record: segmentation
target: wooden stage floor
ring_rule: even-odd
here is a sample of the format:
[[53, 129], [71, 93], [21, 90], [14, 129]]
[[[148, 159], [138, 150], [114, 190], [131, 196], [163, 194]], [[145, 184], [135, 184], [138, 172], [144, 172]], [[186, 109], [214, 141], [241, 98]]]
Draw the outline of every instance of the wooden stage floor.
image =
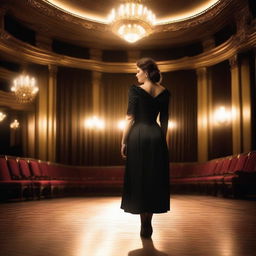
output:
[[141, 239], [139, 235], [140, 227], [139, 215], [135, 215], [123, 212], [120, 208], [120, 197], [85, 197], [50, 199], [45, 200], [0, 204], [0, 256], [7, 256], [193, 256], [256, 256], [256, 201], [250, 200], [244, 200], [226, 199], [209, 196], [181, 195], [171, 195], [171, 211], [164, 214], [155, 214], [152, 220], [154, 231], [151, 239]]

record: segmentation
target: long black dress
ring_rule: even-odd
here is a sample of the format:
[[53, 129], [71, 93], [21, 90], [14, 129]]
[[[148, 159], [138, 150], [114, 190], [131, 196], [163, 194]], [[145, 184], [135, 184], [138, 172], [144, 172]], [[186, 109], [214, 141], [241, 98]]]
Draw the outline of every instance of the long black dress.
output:
[[[134, 122], [127, 137], [127, 155], [125, 165], [124, 181], [121, 204], [121, 208], [126, 212], [137, 214], [145, 212], [156, 213], [163, 213], [170, 210], [169, 166], [169, 158], [168, 149], [166, 141], [166, 135], [168, 124], [168, 109], [170, 93], [166, 88], [161, 93], [154, 97], [145, 90], [139, 86], [132, 85], [129, 90], [129, 96], [127, 114], [134, 116]], [[156, 120], [160, 111], [160, 127]]]

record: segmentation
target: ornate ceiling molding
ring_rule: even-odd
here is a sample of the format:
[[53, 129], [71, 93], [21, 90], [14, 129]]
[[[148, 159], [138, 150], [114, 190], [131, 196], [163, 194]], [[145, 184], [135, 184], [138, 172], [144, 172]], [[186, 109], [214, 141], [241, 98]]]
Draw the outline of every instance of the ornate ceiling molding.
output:
[[[35, 9], [40, 12], [50, 17], [74, 24], [79, 25], [87, 29], [92, 30], [102, 31], [103, 32], [110, 31], [108, 24], [104, 24], [99, 22], [92, 21], [77, 17], [60, 9], [57, 8], [42, 0], [25, 0], [27, 4]], [[156, 25], [154, 31], [155, 32], [177, 31], [197, 26], [210, 20], [217, 16], [225, 9], [236, 1], [232, 0], [221, 0], [203, 12], [190, 18], [182, 20], [175, 21], [170, 23]]]
[[60, 21], [64, 21], [70, 23], [71, 23], [82, 26], [82, 27], [90, 30], [94, 30], [98, 31], [105, 32], [110, 29], [104, 24], [98, 23], [83, 19], [74, 16], [64, 12], [52, 6], [41, 0], [25, 0], [28, 5], [29, 5], [38, 11], [46, 15], [55, 19], [59, 19]]
[[[45, 65], [50, 65], [65, 66], [102, 72], [115, 73], [134, 73], [136, 70], [134, 63], [112, 63], [89, 59], [80, 59], [58, 54], [30, 45], [20, 41], [3, 31], [0, 31], [0, 54], [5, 56], [12, 57], [22, 62], [30, 62]], [[256, 33], [255, 29], [248, 28], [242, 42], [239, 35], [232, 36], [229, 40], [215, 48], [206, 51], [194, 57], [187, 57], [176, 60], [158, 61], [161, 71], [165, 72], [183, 69], [196, 69], [213, 65], [230, 58], [234, 55], [243, 50], [255, 47], [256, 43]]]
[[233, 3], [235, 1], [229, 0], [222, 0], [224, 1], [220, 1], [199, 15], [192, 17], [189, 19], [175, 22], [156, 26], [155, 32], [180, 31], [178, 30], [180, 30], [189, 28], [197, 26], [213, 19], [217, 16]]

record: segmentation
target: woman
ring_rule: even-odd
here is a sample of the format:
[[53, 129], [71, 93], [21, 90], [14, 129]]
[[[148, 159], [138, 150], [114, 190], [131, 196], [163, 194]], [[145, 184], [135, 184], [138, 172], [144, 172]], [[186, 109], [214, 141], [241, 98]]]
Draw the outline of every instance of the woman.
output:
[[[163, 213], [170, 210], [169, 170], [169, 155], [166, 140], [166, 136], [168, 125], [168, 111], [170, 92], [160, 84], [161, 74], [156, 63], [151, 58], [143, 58], [137, 61], [137, 72], [136, 76], [141, 86], [132, 85], [129, 90], [129, 96], [126, 120], [126, 125], [124, 129], [121, 144], [121, 156], [126, 159], [124, 180], [121, 207], [124, 211], [134, 214], [140, 214], [141, 224], [140, 236], [145, 237], [151, 237], [153, 231], [151, 223], [153, 213]], [[160, 112], [160, 127], [156, 120]]]

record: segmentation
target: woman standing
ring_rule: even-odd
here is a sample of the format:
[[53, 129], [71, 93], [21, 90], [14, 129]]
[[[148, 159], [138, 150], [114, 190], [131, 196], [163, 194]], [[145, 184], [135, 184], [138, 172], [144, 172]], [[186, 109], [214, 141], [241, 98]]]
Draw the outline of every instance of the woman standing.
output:
[[[168, 125], [168, 111], [170, 92], [160, 84], [161, 78], [161, 74], [156, 63], [151, 58], [143, 58], [137, 61], [137, 72], [136, 76], [141, 86], [132, 85], [129, 90], [129, 96], [126, 123], [121, 142], [121, 156], [126, 159], [124, 180], [121, 207], [124, 211], [134, 214], [140, 214], [141, 222], [141, 228], [140, 235], [143, 237], [151, 237], [153, 231], [151, 223], [153, 213], [163, 213], [170, 210], [169, 168], [169, 155], [166, 140], [166, 136]], [[160, 112], [160, 127], [156, 120]]]

